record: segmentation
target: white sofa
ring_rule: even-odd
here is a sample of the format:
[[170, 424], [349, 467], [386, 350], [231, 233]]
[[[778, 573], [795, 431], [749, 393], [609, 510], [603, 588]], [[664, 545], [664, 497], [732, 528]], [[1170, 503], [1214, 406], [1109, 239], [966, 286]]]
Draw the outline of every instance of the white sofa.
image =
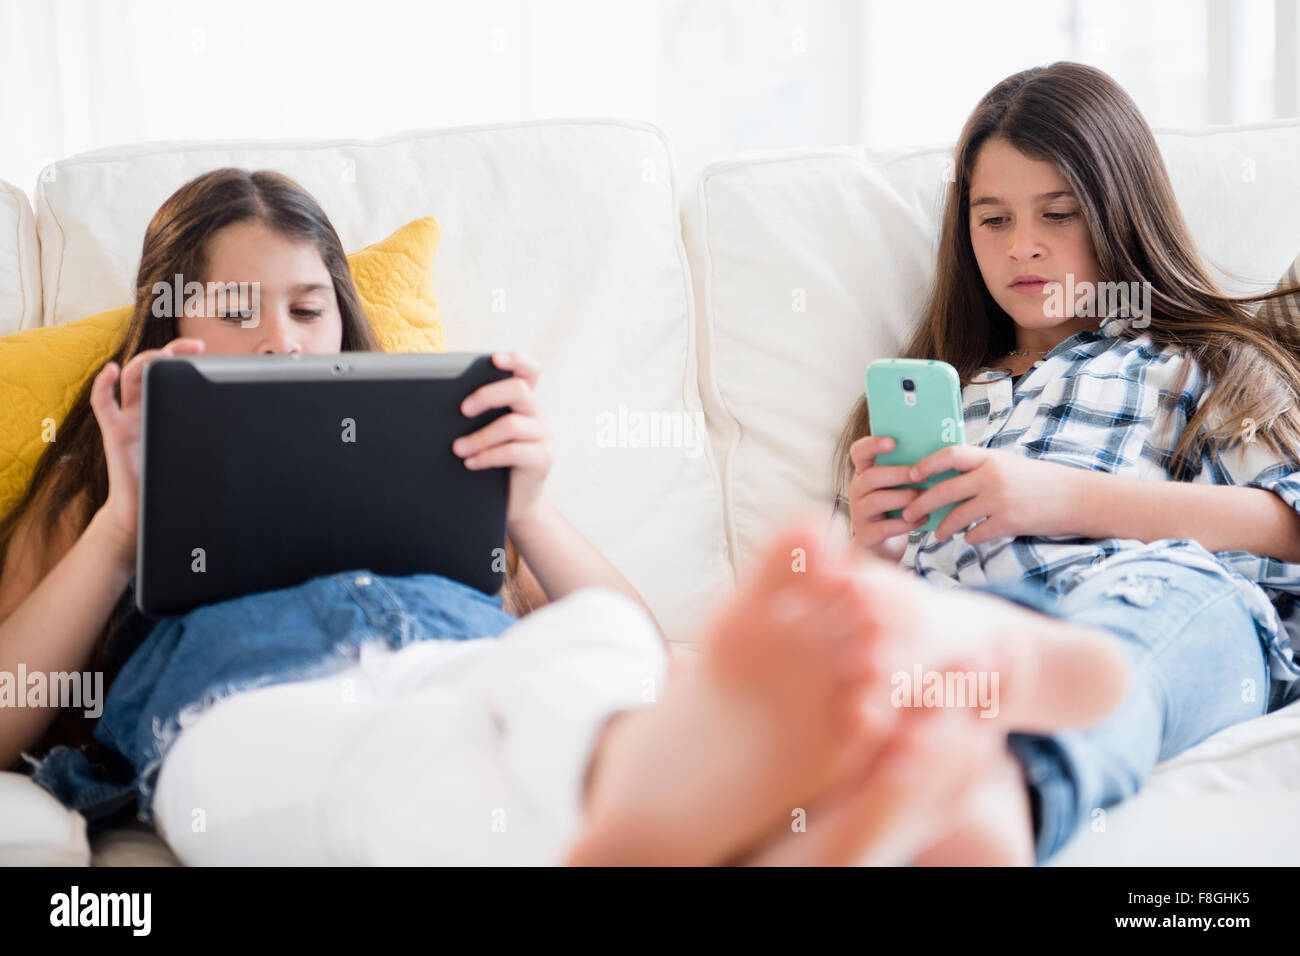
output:
[[[375, 141], [159, 143], [107, 149], [58, 161], [39, 177], [33, 211], [21, 189], [0, 189], [0, 334], [73, 320], [129, 301], [146, 220], [172, 190], [203, 170], [224, 165], [281, 169], [319, 198], [351, 252], [419, 216], [436, 215], [444, 228], [434, 279], [452, 350], [527, 349], [544, 363], [539, 392], [555, 432], [557, 454], [548, 494], [646, 596], [676, 649], [689, 652], [708, 604], [732, 587], [772, 528], [793, 514], [829, 511], [830, 448], [871, 358], [896, 352], [923, 298], [931, 269], [948, 147], [880, 152], [851, 147], [744, 154], [709, 165], [688, 187], [677, 181], [667, 137], [651, 125], [632, 121], [560, 120], [407, 133]], [[1073, 842], [1062, 863], [1300, 863], [1300, 841], [1268, 813], [1300, 798], [1300, 710], [1293, 708], [1225, 731], [1160, 768], [1146, 791]], [[1231, 289], [1274, 283], [1300, 249], [1300, 121], [1261, 126], [1161, 134], [1161, 143], [1186, 215], [1206, 255], [1232, 273]], [[115, 865], [174, 861], [160, 840], [136, 826], [105, 835], [89, 847], [83, 820], [17, 774], [0, 774], [0, 862]], [[665, 412], [686, 427], [657, 447], [636, 447], [632, 432], [610, 446], [602, 423]]]

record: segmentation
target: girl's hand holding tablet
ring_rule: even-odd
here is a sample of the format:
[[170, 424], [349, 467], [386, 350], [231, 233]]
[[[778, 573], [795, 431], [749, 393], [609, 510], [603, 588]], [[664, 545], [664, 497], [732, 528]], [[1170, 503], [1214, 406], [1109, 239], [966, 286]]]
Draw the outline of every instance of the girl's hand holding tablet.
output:
[[[194, 355], [203, 352], [205, 344], [201, 339], [181, 337], [173, 340], [162, 348], [142, 351], [130, 359], [122, 369], [116, 362], [108, 362], [95, 377], [90, 398], [91, 406], [102, 435], [110, 488], [102, 510], [120, 541], [120, 555], [125, 566], [135, 567], [141, 461], [141, 427], [142, 381], [145, 366], [154, 359], [164, 356]], [[120, 404], [114, 395], [113, 388], [120, 378]]]
[[517, 352], [498, 352], [493, 355], [493, 363], [497, 368], [514, 372], [513, 376], [481, 387], [469, 395], [460, 406], [465, 416], [473, 416], [493, 408], [509, 408], [510, 412], [477, 431], [457, 439], [452, 445], [453, 451], [463, 459], [467, 468], [476, 469], [498, 467], [511, 467], [507, 513], [507, 528], [530, 513], [540, 501], [542, 488], [553, 461], [551, 433], [544, 420], [534, 392], [539, 373], [539, 364], [530, 357]]

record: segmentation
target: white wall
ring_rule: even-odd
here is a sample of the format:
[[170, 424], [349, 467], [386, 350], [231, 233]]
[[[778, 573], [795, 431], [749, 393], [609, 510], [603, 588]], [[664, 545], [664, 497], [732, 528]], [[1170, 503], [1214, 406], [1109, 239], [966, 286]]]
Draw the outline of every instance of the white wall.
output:
[[881, 146], [951, 141], [980, 94], [1011, 71], [1065, 57], [1108, 68], [1130, 91], [1156, 127], [1269, 119], [1277, 112], [1273, 26], [1278, 8], [1294, 12], [1296, 0], [684, 0], [438, 0], [0, 0], [0, 177], [31, 189], [42, 166], [75, 152], [128, 142], [189, 138], [366, 137], [411, 128], [565, 116], [617, 116], [650, 120], [669, 132], [683, 181], [708, 160], [740, 150], [866, 142]]

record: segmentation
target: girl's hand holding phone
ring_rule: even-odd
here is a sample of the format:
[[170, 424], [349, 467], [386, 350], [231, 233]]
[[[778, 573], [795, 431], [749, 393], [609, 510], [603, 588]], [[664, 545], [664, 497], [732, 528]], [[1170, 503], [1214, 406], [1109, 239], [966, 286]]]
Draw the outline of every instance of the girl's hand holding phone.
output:
[[928, 514], [919, 514], [915, 520], [885, 517], [886, 512], [910, 505], [921, 493], [921, 489], [896, 487], [913, 481], [907, 476], [911, 468], [905, 465], [879, 466], [875, 464], [877, 455], [893, 450], [895, 442], [891, 437], [868, 435], [855, 441], [849, 449], [855, 472], [848, 489], [849, 507], [855, 543], [869, 553], [895, 561], [899, 560], [906, 549], [908, 534], [925, 523]]
[[1006, 450], [956, 444], [931, 453], [910, 468], [900, 466], [904, 476], [898, 483], [914, 482], [950, 469], [963, 472], [914, 495], [904, 508], [904, 516], [924, 520], [929, 513], [946, 504], [958, 502], [933, 532], [939, 540], [946, 540], [974, 522], [987, 519], [964, 535], [967, 543], [975, 544], [1001, 537], [1025, 535], [1062, 535], [1072, 533], [1071, 517], [1080, 506], [1082, 484], [1090, 472], [1056, 463], [1028, 458]]

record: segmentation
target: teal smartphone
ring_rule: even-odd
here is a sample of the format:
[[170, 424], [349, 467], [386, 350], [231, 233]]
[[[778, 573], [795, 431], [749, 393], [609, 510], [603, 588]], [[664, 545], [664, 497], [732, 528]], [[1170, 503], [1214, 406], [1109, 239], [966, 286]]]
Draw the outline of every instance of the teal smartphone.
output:
[[[895, 450], [876, 457], [876, 465], [911, 465], [946, 446], [965, 443], [964, 420], [959, 376], [953, 366], [941, 361], [910, 359], [882, 359], [871, 362], [866, 373], [866, 387], [871, 435], [894, 438]], [[957, 502], [952, 502], [931, 513], [926, 523], [913, 530], [933, 531]], [[927, 488], [961, 473], [950, 469], [919, 482], [896, 486], [906, 488]], [[901, 508], [886, 512], [888, 518], [901, 518]]]

